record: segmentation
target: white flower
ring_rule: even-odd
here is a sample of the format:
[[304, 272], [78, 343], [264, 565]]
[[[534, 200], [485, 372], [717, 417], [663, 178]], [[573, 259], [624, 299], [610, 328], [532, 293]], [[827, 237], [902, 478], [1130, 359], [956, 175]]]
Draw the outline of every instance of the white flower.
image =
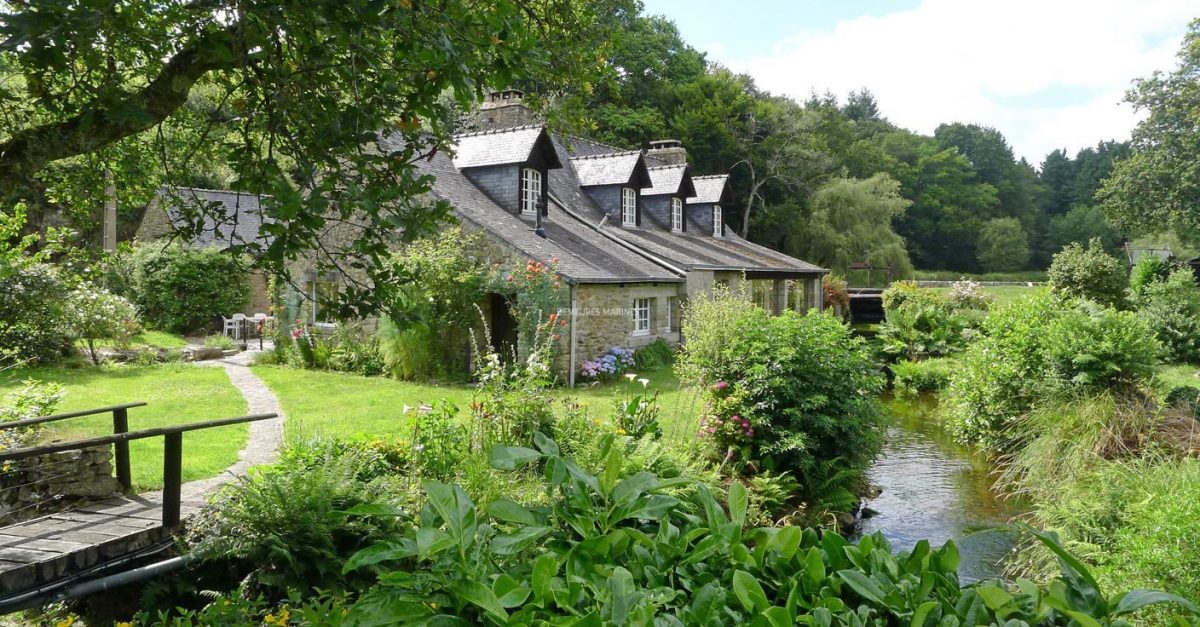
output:
[[632, 373], [628, 373], [624, 375], [627, 380], [632, 381], [637, 378], [637, 374]]
[[641, 378], [637, 381], [643, 385], [643, 389], [647, 387], [650, 380], [645, 378]]

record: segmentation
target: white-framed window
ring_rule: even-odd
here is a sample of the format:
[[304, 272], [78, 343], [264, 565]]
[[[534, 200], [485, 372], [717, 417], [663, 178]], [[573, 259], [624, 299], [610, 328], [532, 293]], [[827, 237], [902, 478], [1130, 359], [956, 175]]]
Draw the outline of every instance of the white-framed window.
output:
[[683, 199], [676, 197], [671, 197], [671, 227], [672, 231], [678, 233], [683, 232], [684, 228], [683, 223]]
[[324, 306], [336, 301], [339, 289], [337, 282], [325, 280], [315, 280], [308, 283], [308, 294], [311, 304], [311, 323], [317, 326], [331, 326], [337, 323], [332, 311]]
[[523, 168], [521, 172], [520, 199], [520, 210], [523, 215], [535, 215], [538, 209], [542, 195], [542, 175], [539, 170], [532, 168]]
[[712, 213], [713, 219], [713, 237], [721, 237], [723, 234], [723, 226], [722, 209], [720, 205], [714, 204]]
[[621, 190], [621, 207], [622, 225], [627, 227], [636, 226], [637, 222], [637, 192], [632, 188], [624, 186]]
[[646, 335], [650, 333], [651, 315], [651, 299], [647, 298], [639, 298], [633, 300], [632, 314], [633, 326], [633, 335]]

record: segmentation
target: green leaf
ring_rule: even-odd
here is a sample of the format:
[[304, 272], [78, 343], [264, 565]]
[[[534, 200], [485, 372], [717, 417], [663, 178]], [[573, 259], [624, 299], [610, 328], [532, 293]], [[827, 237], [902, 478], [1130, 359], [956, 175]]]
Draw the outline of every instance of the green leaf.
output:
[[501, 605], [499, 600], [491, 589], [478, 582], [472, 581], [467, 581], [454, 584], [451, 588], [454, 593], [461, 598], [475, 605], [502, 622], [506, 622], [508, 618], [508, 613]]
[[534, 432], [534, 443], [538, 450], [548, 456], [557, 456], [561, 454], [559, 447], [555, 441], [539, 431]]
[[743, 570], [735, 570], [732, 580], [734, 593], [747, 611], [764, 611], [770, 604], [761, 585], [753, 575]]
[[792, 526], [780, 528], [767, 542], [767, 549], [777, 551], [785, 558], [789, 559], [795, 554], [799, 547], [802, 537], [802, 532], [800, 528]]
[[879, 605], [886, 606], [885, 594], [874, 581], [864, 574], [856, 570], [842, 570], [837, 573], [852, 589], [862, 597]]
[[609, 601], [611, 610], [610, 617], [612, 623], [619, 625], [625, 624], [629, 617], [629, 612], [635, 601], [636, 592], [632, 574], [623, 567], [616, 566], [608, 579]]
[[549, 590], [552, 579], [557, 573], [559, 566], [557, 559], [552, 555], [547, 553], [539, 557], [534, 563], [531, 580], [532, 587], [535, 598], [545, 607], [549, 598]]
[[535, 526], [526, 526], [512, 534], [500, 535], [494, 538], [491, 545], [492, 551], [498, 555], [513, 555], [527, 548], [552, 531], [551, 527]]
[[1072, 610], [1065, 612], [1082, 627], [1103, 627], [1099, 621], [1086, 613]]
[[736, 481], [730, 485], [728, 497], [729, 503], [730, 518], [740, 526], [744, 525], [748, 507], [748, 494], [745, 486]]
[[500, 605], [507, 609], [520, 606], [530, 596], [530, 589], [522, 586], [516, 579], [507, 574], [501, 574], [493, 584], [492, 588], [494, 594], [498, 599]]
[[496, 445], [489, 451], [489, 460], [492, 467], [502, 470], [516, 470], [523, 467], [532, 461], [542, 457], [541, 453], [535, 450], [523, 447]]
[[393, 517], [404, 516], [407, 512], [401, 508], [390, 504], [380, 503], [362, 503], [348, 509], [335, 513], [341, 516], [389, 516]]
[[411, 558], [415, 553], [410, 543], [406, 543], [402, 541], [384, 541], [369, 546], [355, 553], [345, 564], [342, 570], [343, 574], [348, 573], [362, 567], [377, 564], [382, 562]]
[[815, 546], [809, 549], [805, 559], [805, 576], [810, 589], [814, 590], [825, 581], [826, 575], [825, 567], [821, 553]]
[[987, 607], [994, 611], [998, 610], [1002, 608], [1012, 601], [1012, 595], [993, 584], [987, 584], [976, 587], [976, 591], [980, 596]]
[[1119, 616], [1135, 612], [1149, 605], [1160, 603], [1175, 603], [1194, 615], [1200, 615], [1200, 608], [1194, 603], [1180, 596], [1165, 592], [1142, 589], [1132, 589], [1116, 600], [1114, 615]]
[[773, 606], [762, 612], [761, 616], [765, 618], [772, 627], [790, 627], [795, 624], [794, 620], [790, 612], [785, 608], [777, 606]]
[[492, 502], [487, 505], [486, 510], [490, 515], [499, 520], [526, 525], [535, 525], [539, 522], [531, 511], [509, 499], [503, 498]]
[[943, 547], [936, 552], [935, 556], [939, 569], [943, 572], [952, 572], [956, 574], [961, 561], [960, 554], [955, 543], [951, 540], [947, 540]]
[[921, 604], [914, 612], [910, 627], [924, 627], [927, 618], [932, 611], [938, 606], [938, 602], [934, 601], [928, 601]]

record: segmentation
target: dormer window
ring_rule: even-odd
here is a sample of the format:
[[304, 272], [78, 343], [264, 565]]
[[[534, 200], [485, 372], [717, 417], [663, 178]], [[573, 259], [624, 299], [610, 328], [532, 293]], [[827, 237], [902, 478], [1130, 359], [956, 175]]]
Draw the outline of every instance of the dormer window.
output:
[[522, 215], [527, 215], [531, 216], [536, 215], [542, 196], [542, 174], [539, 170], [532, 168], [522, 168], [521, 173], [520, 196], [520, 210]]
[[714, 204], [713, 207], [713, 237], [721, 237], [723, 234], [723, 228], [722, 209], [720, 205]]
[[684, 229], [683, 206], [684, 204], [682, 199], [678, 197], [671, 197], [671, 230], [676, 233], [682, 233]]
[[622, 225], [628, 227], [632, 227], [637, 225], [637, 193], [635, 189], [628, 187], [621, 187], [621, 211]]

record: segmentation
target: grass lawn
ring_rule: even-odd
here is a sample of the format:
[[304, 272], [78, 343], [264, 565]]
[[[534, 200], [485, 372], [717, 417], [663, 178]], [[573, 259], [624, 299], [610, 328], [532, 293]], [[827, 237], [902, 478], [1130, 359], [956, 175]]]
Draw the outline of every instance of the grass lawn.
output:
[[[462, 417], [467, 415], [475, 389], [465, 385], [433, 385], [399, 381], [378, 377], [368, 378], [352, 374], [295, 369], [273, 366], [257, 366], [253, 369], [277, 395], [287, 416], [285, 434], [290, 440], [318, 437], [361, 438], [410, 436], [411, 424], [402, 414], [403, 405], [414, 407], [446, 398], [458, 405]], [[698, 397], [694, 391], [682, 389], [669, 368], [645, 376], [650, 379], [649, 390], [660, 390], [659, 402], [662, 409], [660, 421], [667, 436], [689, 435], [694, 427]], [[585, 406], [595, 417], [610, 418], [613, 411], [613, 400], [625, 392], [629, 384], [622, 380], [592, 387], [553, 389], [551, 395], [558, 399], [573, 398]], [[641, 385], [635, 382], [636, 390], [641, 390]]]
[[[1045, 286], [1038, 286], [1031, 287], [1023, 286], [993, 286], [991, 287], [982, 287], [981, 290], [994, 296], [996, 304], [1006, 304], [1021, 298], [1039, 293], [1047, 289]], [[940, 287], [936, 288], [924, 288], [948, 294], [951, 288], [947, 287]]]
[[[187, 346], [186, 340], [181, 336], [161, 331], [147, 329], [131, 337], [130, 342], [130, 348], [137, 348], [146, 347], [164, 349], [181, 349]], [[100, 339], [95, 342], [96, 348], [113, 348], [112, 340]], [[81, 341], [76, 344], [82, 349], [86, 348], [86, 344]]]
[[[64, 388], [64, 397], [55, 410], [59, 413], [138, 401], [148, 402], [147, 406], [129, 410], [130, 429], [134, 430], [243, 415], [247, 409], [244, 399], [229, 381], [223, 369], [182, 364], [166, 364], [153, 366], [107, 366], [72, 369], [58, 368], [17, 369], [0, 373], [0, 396], [22, 386], [22, 380], [29, 379], [60, 383]], [[183, 477], [185, 481], [214, 476], [236, 461], [238, 452], [246, 444], [248, 428], [245, 424], [197, 431], [184, 434], [184, 454]], [[141, 490], [161, 488], [163, 438], [159, 437], [130, 442], [131, 466], [135, 488]], [[45, 440], [66, 440], [112, 433], [111, 413], [50, 423]]]

